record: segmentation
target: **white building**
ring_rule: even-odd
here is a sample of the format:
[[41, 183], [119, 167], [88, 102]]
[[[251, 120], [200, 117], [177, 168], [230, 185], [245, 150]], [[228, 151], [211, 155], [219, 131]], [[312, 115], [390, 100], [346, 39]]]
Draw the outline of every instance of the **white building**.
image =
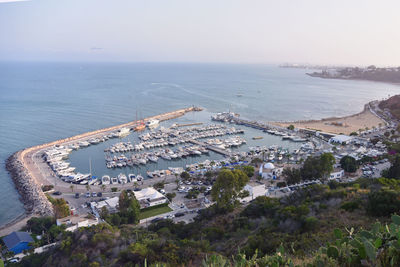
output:
[[259, 175], [264, 179], [270, 179], [274, 180], [278, 178], [282, 173], [283, 169], [283, 167], [275, 167], [275, 165], [274, 164], [269, 162], [261, 165], [259, 171]]
[[168, 199], [162, 194], [153, 188], [152, 187], [148, 187], [143, 189], [139, 191], [134, 191], [135, 196], [138, 201], [139, 201], [140, 205], [141, 208], [145, 208], [162, 204], [168, 202]]
[[117, 207], [119, 203], [119, 197], [114, 197], [102, 201], [96, 202], [92, 202], [90, 203], [92, 210], [97, 217], [100, 217], [99, 214], [102, 208], [105, 206], [109, 213], [113, 213], [117, 212]]
[[349, 144], [353, 139], [353, 137], [345, 135], [337, 135], [332, 137], [331, 137], [329, 141], [330, 143], [345, 144]]
[[264, 184], [258, 185], [252, 185], [248, 184], [244, 186], [243, 191], [247, 191], [249, 192], [249, 196], [242, 199], [241, 201], [244, 202], [248, 202], [260, 196], [266, 196], [268, 190], [266, 189]]
[[334, 172], [331, 173], [328, 179], [331, 180], [340, 178], [344, 177], [344, 170], [340, 169], [335, 169]]

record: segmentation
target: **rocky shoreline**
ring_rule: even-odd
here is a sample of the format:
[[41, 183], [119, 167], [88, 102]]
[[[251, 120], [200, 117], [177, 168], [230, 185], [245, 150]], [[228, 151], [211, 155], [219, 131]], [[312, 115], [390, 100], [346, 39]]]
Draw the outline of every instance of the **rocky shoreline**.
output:
[[19, 160], [18, 156], [21, 151], [19, 151], [10, 156], [6, 161], [6, 168], [14, 182], [16, 188], [19, 193], [25, 209], [28, 216], [33, 214], [41, 216], [53, 216], [54, 214], [52, 205], [47, 198], [43, 192], [40, 185], [36, 181], [29, 173], [23, 164]]

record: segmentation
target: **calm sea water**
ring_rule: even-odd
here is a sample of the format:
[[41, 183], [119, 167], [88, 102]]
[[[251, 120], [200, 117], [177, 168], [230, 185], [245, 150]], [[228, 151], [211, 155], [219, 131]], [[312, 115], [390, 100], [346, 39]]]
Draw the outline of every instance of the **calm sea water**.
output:
[[[229, 110], [240, 113], [242, 117], [261, 120], [295, 120], [347, 115], [361, 111], [366, 102], [400, 93], [400, 87], [396, 85], [361, 81], [327, 80], [309, 77], [301, 69], [282, 69], [275, 66], [265, 65], [184, 64], [170, 64], [142, 63], [138, 64], [118, 63], [0, 63], [0, 203], [0, 226], [23, 213], [23, 208], [13, 184], [5, 170], [4, 163], [9, 155], [22, 148], [133, 120], [138, 110], [139, 116], [144, 117], [192, 105], [199, 105], [207, 110], [201, 115], [188, 115], [180, 121], [194, 121], [208, 118], [210, 113]], [[89, 148], [78, 157], [71, 155], [71, 161], [76, 161], [78, 169], [88, 168], [88, 158], [101, 146]], [[239, 92], [244, 97], [236, 97]], [[267, 143], [276, 140], [268, 139]]]

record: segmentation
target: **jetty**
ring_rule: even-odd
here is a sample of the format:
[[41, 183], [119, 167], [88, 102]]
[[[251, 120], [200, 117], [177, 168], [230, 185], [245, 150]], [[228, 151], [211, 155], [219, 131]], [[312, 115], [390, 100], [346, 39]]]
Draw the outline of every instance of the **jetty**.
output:
[[197, 140], [192, 139], [188, 142], [192, 142], [190, 143], [194, 144], [207, 148], [207, 149], [215, 152], [222, 155], [227, 156], [231, 156], [231, 153], [227, 151], [205, 143]]

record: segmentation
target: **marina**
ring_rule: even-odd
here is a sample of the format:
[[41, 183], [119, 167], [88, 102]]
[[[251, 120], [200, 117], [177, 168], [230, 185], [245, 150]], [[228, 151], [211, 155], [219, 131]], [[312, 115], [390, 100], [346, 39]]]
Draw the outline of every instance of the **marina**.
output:
[[[200, 112], [192, 118], [196, 122], [179, 123], [174, 120], [165, 124], [159, 122], [155, 125], [136, 132], [134, 128], [128, 132], [120, 130], [66, 145], [67, 146], [59, 146], [46, 150], [44, 158], [55, 173], [55, 178], [67, 183], [96, 186], [102, 184], [127, 184], [138, 181], [130, 177], [143, 177], [144, 179], [174, 174], [179, 174], [186, 169], [190, 169], [197, 164], [208, 166], [207, 162], [213, 161], [215, 167], [219, 166], [216, 162], [232, 163], [241, 161], [245, 158], [259, 154], [264, 147], [263, 153], [267, 152], [267, 158], [279, 161], [293, 159], [295, 158], [284, 156], [289, 153], [289, 149], [297, 151], [301, 146], [275, 136], [273, 144], [271, 140], [271, 134], [267, 133], [264, 138], [252, 140], [248, 138], [253, 132], [264, 133], [259, 130], [244, 124], [240, 129], [224, 122], [216, 122], [208, 112]], [[256, 144], [255, 148], [248, 145]], [[289, 147], [284, 148], [283, 144]]]

